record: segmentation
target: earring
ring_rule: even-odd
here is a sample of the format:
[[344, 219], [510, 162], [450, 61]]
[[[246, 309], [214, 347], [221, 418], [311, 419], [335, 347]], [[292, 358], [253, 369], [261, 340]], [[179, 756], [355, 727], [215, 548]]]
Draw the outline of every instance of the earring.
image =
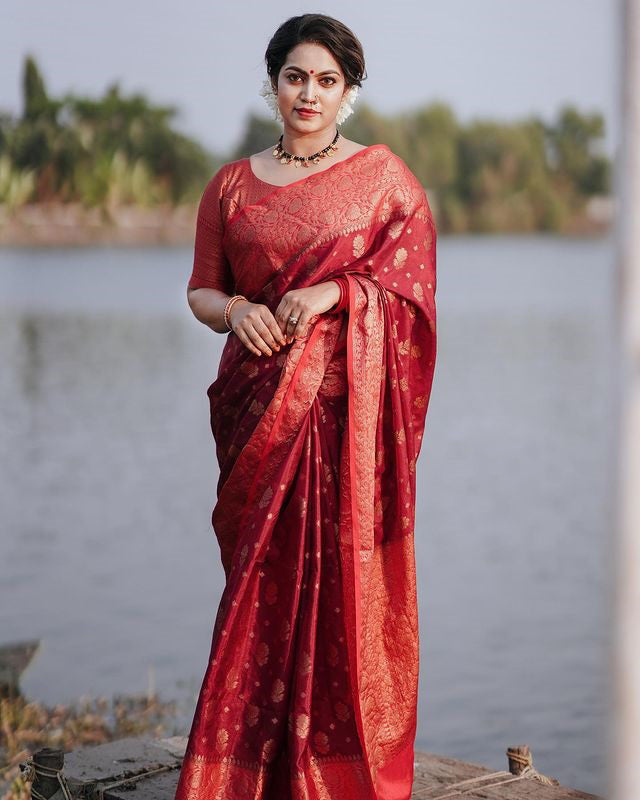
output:
[[[340, 126], [353, 112], [353, 104], [357, 98], [360, 86], [354, 85], [348, 91], [340, 104], [336, 118], [336, 123]], [[275, 94], [269, 78], [263, 80], [262, 87], [259, 93], [264, 98], [277, 121], [283, 121], [283, 119], [278, 106], [276, 94]]]

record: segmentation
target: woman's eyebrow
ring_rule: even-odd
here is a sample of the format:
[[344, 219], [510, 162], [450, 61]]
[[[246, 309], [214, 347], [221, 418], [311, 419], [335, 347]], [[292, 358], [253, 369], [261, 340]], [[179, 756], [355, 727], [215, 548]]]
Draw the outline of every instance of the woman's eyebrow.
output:
[[[284, 68], [287, 69], [293, 69], [303, 73], [304, 75], [308, 74], [306, 71], [299, 67], [293, 65], [289, 65]], [[325, 70], [325, 71], [317, 73], [317, 75], [333, 74], [340, 75], [336, 70]]]

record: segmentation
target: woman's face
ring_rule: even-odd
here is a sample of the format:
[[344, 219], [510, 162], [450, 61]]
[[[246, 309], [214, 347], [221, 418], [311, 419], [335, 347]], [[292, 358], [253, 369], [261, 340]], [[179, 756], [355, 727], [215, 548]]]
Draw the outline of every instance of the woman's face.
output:
[[[285, 125], [300, 133], [319, 131], [333, 125], [342, 99], [347, 89], [344, 76], [340, 66], [328, 49], [318, 44], [305, 42], [298, 45], [289, 52], [284, 64], [279, 73], [277, 87], [277, 101]], [[313, 109], [320, 113], [304, 115], [299, 113], [297, 109]]]

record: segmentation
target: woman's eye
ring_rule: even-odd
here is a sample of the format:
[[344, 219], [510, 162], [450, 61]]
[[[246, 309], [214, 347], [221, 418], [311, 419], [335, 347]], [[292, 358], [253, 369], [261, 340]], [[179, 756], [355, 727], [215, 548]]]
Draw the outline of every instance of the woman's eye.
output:
[[[332, 85], [336, 83], [336, 80], [330, 77], [326, 77], [321, 79], [323, 81], [328, 81], [328, 84], [324, 84], [327, 85]], [[295, 74], [289, 74], [287, 77], [290, 79], [296, 79], [300, 77], [299, 75]]]

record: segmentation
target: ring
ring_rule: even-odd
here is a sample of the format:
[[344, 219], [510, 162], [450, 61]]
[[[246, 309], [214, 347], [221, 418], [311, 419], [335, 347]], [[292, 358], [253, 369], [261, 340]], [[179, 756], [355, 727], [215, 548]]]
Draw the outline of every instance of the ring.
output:
[[292, 316], [289, 317], [289, 322], [297, 323], [299, 319]]

